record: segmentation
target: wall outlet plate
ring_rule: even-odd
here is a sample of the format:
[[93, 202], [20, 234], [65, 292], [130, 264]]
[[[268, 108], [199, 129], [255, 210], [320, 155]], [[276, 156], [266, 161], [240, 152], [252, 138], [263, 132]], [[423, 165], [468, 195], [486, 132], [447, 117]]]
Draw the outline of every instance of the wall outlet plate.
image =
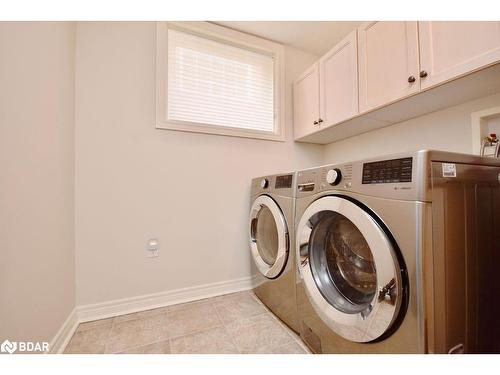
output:
[[146, 248], [147, 257], [150, 258], [158, 257], [159, 255], [159, 250], [160, 244], [158, 239], [153, 238], [148, 240]]

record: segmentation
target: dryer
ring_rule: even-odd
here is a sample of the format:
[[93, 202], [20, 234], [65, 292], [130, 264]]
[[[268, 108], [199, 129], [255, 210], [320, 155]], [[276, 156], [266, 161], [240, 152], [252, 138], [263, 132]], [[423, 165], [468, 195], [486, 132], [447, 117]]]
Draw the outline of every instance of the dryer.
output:
[[498, 340], [500, 329], [495, 319], [500, 313], [500, 304], [491, 301], [491, 296], [500, 294], [500, 282], [496, 275], [500, 260], [500, 160], [434, 151], [420, 151], [350, 163], [325, 166], [297, 172], [296, 229], [297, 266], [299, 271], [297, 297], [301, 336], [313, 351], [320, 353], [467, 353], [500, 352]]
[[298, 321], [296, 299], [296, 271], [295, 252], [290, 250], [294, 243], [295, 183], [295, 172], [276, 175], [266, 176], [253, 179], [251, 187], [251, 206], [249, 218], [249, 239], [251, 255], [255, 266], [254, 292], [261, 301], [277, 316], [292, 329], [298, 333]]

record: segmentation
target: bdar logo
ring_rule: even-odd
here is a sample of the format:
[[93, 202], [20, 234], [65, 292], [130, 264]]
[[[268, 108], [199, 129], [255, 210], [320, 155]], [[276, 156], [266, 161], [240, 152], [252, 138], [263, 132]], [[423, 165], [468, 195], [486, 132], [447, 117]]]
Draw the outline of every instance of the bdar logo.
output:
[[5, 340], [1, 345], [0, 348], [1, 352], [12, 354], [13, 353], [17, 350], [17, 343], [15, 342], [10, 342], [9, 340]]

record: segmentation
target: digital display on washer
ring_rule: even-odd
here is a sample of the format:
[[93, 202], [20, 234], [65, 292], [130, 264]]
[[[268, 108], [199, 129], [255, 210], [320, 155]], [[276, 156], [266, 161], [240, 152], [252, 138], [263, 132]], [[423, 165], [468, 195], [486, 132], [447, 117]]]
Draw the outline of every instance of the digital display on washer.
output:
[[405, 158], [388, 160], [366, 163], [363, 164], [362, 184], [391, 183], [412, 182], [412, 157]]
[[291, 174], [289, 175], [277, 176], [276, 179], [275, 185], [275, 189], [287, 188], [291, 188], [292, 186], [292, 181], [293, 175]]

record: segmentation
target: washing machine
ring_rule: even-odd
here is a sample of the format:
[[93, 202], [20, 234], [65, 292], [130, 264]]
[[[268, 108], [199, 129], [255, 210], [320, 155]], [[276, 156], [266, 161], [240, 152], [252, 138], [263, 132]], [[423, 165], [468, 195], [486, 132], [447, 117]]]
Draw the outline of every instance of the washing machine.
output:
[[424, 150], [368, 160], [309, 169], [297, 173], [296, 222], [296, 244], [298, 275], [297, 298], [301, 337], [315, 353], [500, 353], [500, 326], [497, 321], [500, 311], [500, 305], [496, 299], [500, 294], [500, 279], [497, 275], [500, 264], [500, 159]]
[[249, 221], [249, 234], [251, 255], [254, 265], [254, 292], [261, 301], [277, 316], [292, 329], [297, 333], [299, 328], [298, 321], [296, 298], [296, 271], [295, 252], [291, 250], [294, 243], [295, 181], [295, 172], [276, 175], [266, 176], [253, 179], [251, 187], [251, 207]]

